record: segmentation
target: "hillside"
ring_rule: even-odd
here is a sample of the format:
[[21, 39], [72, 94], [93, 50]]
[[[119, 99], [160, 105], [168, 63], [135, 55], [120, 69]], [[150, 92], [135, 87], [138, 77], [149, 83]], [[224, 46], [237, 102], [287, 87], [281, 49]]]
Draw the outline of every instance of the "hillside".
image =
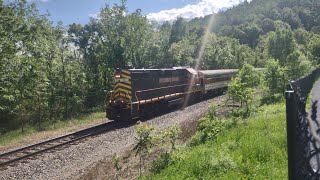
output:
[[[266, 1], [260, 0], [253, 0], [249, 3], [246, 1], [239, 5], [224, 12], [219, 12], [218, 14], [214, 14], [215, 18], [212, 31], [221, 35], [235, 38], [240, 40], [241, 43], [248, 44], [251, 48], [256, 46], [260, 36], [275, 30], [280, 21], [289, 25], [292, 30], [295, 30], [301, 28], [314, 33], [320, 33], [320, 1], [302, 1], [298, 0], [294, 1], [282, 0], [270, 0]], [[195, 19], [190, 22], [190, 26], [204, 26], [208, 24], [209, 16]]]

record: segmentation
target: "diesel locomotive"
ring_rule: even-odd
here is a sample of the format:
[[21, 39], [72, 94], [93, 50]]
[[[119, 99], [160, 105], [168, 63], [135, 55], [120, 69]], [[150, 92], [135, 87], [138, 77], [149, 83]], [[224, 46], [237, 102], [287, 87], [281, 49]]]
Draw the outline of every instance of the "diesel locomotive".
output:
[[225, 90], [232, 77], [239, 71], [236, 69], [212, 70], [201, 70], [197, 71], [191, 68], [181, 67], [174, 67], [176, 68], [162, 69], [118, 69], [115, 71], [114, 80], [115, 81], [113, 90], [107, 93], [106, 98], [106, 117], [111, 120], [125, 120], [141, 118], [142, 119], [146, 118], [165, 110], [178, 106], [182, 106], [189, 101], [197, 100], [206, 95], [216, 93]]

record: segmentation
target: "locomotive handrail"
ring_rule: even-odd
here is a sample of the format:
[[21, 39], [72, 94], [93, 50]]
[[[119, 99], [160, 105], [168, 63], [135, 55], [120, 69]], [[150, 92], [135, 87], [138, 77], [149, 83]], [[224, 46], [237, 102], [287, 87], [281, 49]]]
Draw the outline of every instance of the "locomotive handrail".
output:
[[187, 85], [189, 84], [182, 84], [180, 85], [170, 86], [158, 88], [148, 89], [146, 90], [136, 91], [136, 93], [145, 92], [153, 90], [169, 89], [168, 88], [183, 86]]

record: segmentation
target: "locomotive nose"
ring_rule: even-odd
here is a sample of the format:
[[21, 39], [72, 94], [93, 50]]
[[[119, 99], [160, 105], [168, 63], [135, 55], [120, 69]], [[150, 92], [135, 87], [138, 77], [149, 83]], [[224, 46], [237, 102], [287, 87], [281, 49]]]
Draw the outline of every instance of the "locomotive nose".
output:
[[107, 107], [106, 111], [107, 113], [107, 118], [111, 120], [114, 120], [120, 117], [121, 116], [127, 115], [129, 107], [130, 107], [128, 103], [122, 100], [117, 100], [115, 101], [111, 101]]

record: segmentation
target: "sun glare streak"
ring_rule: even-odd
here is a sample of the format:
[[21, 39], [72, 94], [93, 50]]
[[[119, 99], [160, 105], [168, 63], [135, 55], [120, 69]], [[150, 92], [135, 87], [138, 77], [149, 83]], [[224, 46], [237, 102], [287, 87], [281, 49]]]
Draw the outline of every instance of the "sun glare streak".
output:
[[206, 30], [205, 35], [203, 37], [202, 41], [198, 54], [196, 61], [195, 68], [195, 70], [198, 70], [200, 67], [202, 60], [202, 58], [204, 54], [206, 46], [208, 42], [209, 35], [210, 35], [214, 20], [214, 15], [211, 15], [210, 19], [209, 20], [208, 26]]
[[[212, 26], [213, 28], [213, 23], [215, 18], [214, 15], [211, 15], [206, 31], [202, 39], [202, 42], [197, 56], [196, 61], [194, 68], [197, 72], [200, 68], [202, 63], [202, 59], [205, 52], [206, 44], [207, 46], [208, 40], [211, 32]], [[188, 91], [186, 92], [190, 92], [192, 91], [193, 83], [195, 80], [195, 76], [192, 76], [188, 87]], [[184, 104], [183, 104], [182, 108], [185, 108], [187, 105], [190, 98], [190, 93], [187, 93], [186, 97], [185, 98]]]

